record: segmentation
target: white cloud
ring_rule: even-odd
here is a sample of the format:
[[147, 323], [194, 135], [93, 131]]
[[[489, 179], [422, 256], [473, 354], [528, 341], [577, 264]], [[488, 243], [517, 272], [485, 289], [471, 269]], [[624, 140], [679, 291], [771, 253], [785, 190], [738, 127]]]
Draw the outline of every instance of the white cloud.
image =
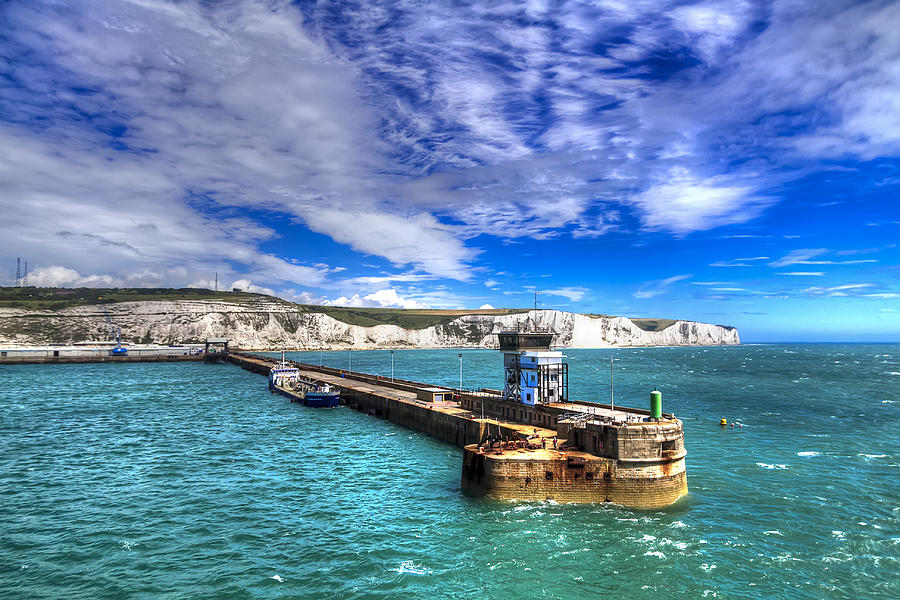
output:
[[366, 296], [365, 299], [375, 303], [379, 306], [386, 307], [397, 307], [409, 309], [419, 309], [428, 308], [428, 306], [422, 303], [412, 299], [400, 297], [395, 289], [385, 289]]
[[690, 274], [682, 274], [660, 280], [648, 282], [642, 285], [638, 290], [633, 293], [633, 296], [638, 299], [647, 299], [652, 298], [667, 292], [673, 284], [693, 276]]
[[793, 250], [783, 257], [769, 263], [769, 266], [778, 268], [795, 264], [807, 264], [804, 262], [814, 257], [828, 252], [828, 250], [824, 248], [820, 248], [816, 249], [801, 249]]
[[781, 272], [775, 273], [776, 275], [793, 276], [824, 276], [824, 272], [808, 272], [805, 271], [801, 272]]
[[495, 280], [491, 279], [484, 281], [484, 285], [489, 288], [493, 288], [500, 284], [499, 283], [499, 282]]
[[435, 276], [463, 280], [471, 278], [466, 262], [474, 258], [476, 252], [468, 248], [451, 233], [451, 228], [442, 224], [430, 214], [424, 213], [408, 216], [397, 216], [385, 213], [355, 211], [350, 207], [327, 208], [311, 205], [298, 208], [307, 224], [314, 230], [328, 235], [337, 241], [348, 245], [357, 251], [382, 256], [397, 265], [411, 264]]
[[82, 277], [78, 272], [72, 269], [60, 266], [51, 266], [49, 267], [39, 267], [28, 274], [28, 284], [40, 287], [72, 287], [77, 286]]
[[544, 295], [551, 295], [564, 297], [573, 302], [580, 302], [589, 290], [587, 288], [577, 287], [565, 287], [563, 288], [546, 290], [542, 290], [540, 293]]
[[754, 189], [748, 186], [725, 185], [725, 181], [720, 178], [701, 180], [695, 179], [685, 169], [673, 169], [667, 182], [658, 184], [631, 199], [642, 215], [643, 226], [650, 230], [666, 230], [681, 236], [696, 231], [710, 229], [724, 225], [745, 222], [757, 216], [767, 206], [772, 203], [773, 199], [756, 196]]
[[731, 46], [737, 36], [743, 32], [748, 24], [750, 8], [747, 2], [708, 2], [677, 7], [668, 14], [677, 28], [695, 37], [695, 45], [708, 61], [714, 60], [720, 49]]
[[490, 304], [484, 304], [479, 307], [479, 310], [490, 310], [496, 308]]
[[396, 290], [391, 288], [379, 290], [363, 297], [359, 294], [355, 294], [349, 297], [343, 296], [331, 301], [323, 301], [324, 305], [359, 307], [392, 307], [410, 309], [425, 309], [430, 308], [429, 304], [410, 298], [401, 297]]
[[266, 295], [275, 296], [276, 294], [273, 289], [252, 284], [249, 279], [242, 279], [234, 281], [228, 288], [228, 291], [235, 290]]

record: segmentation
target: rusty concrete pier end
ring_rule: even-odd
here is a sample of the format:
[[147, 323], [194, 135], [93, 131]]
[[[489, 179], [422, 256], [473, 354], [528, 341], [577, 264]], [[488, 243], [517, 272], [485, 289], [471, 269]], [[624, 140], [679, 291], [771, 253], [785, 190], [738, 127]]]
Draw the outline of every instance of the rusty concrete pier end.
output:
[[[302, 378], [339, 389], [344, 403], [353, 408], [463, 447], [461, 483], [464, 493], [504, 500], [553, 501], [574, 503], [613, 502], [630, 508], [653, 509], [668, 506], [687, 493], [683, 423], [671, 413], [662, 413], [659, 395], [650, 404], [650, 410], [568, 400], [568, 367], [561, 352], [551, 350], [552, 332], [500, 332], [500, 348], [504, 355], [505, 384], [503, 391], [484, 389], [478, 392], [463, 392], [422, 383], [296, 362]], [[265, 376], [276, 359], [231, 351], [225, 360]]]

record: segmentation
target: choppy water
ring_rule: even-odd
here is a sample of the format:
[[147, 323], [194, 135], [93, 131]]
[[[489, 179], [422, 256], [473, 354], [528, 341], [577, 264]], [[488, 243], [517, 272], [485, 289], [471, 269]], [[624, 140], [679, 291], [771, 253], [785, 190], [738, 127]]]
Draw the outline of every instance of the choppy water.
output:
[[[461, 454], [455, 447], [346, 409], [311, 410], [267, 393], [264, 378], [228, 365], [175, 364], [0, 366], [0, 597], [5, 598], [632, 598], [900, 598], [900, 345], [763, 345], [724, 348], [569, 350], [572, 397], [607, 401], [609, 356], [616, 356], [616, 402], [644, 406], [653, 387], [664, 392], [664, 408], [685, 420], [690, 496], [665, 511], [641, 512], [605, 505], [510, 504], [462, 497], [459, 485]], [[459, 378], [457, 351], [396, 351], [395, 376], [456, 386]], [[500, 356], [493, 351], [463, 351], [463, 386], [500, 386]], [[389, 352], [322, 354], [325, 364], [390, 375]], [[716, 424], [721, 415], [745, 425], [723, 430]], [[318, 363], [318, 352], [292, 357]]]

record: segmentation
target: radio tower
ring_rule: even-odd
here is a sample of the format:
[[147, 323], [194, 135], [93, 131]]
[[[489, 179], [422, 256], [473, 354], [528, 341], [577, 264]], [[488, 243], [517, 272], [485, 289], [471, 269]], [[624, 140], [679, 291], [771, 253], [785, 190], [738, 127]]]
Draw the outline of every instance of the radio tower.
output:
[[28, 287], [28, 264], [27, 259], [24, 263], [24, 271], [22, 283], [23, 287]]
[[20, 288], [21, 284], [21, 258], [17, 258], [16, 279], [15, 286]]

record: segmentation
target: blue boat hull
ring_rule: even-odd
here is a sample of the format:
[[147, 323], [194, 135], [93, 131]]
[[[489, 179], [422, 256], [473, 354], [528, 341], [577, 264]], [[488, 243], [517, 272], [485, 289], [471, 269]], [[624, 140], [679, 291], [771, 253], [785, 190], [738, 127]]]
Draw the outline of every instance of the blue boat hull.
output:
[[320, 393], [322, 392], [308, 392], [305, 397], [303, 405], [315, 408], [332, 408], [338, 406], [340, 401], [340, 396], [338, 392]]
[[305, 406], [316, 408], [330, 408], [337, 407], [340, 402], [340, 396], [339, 392], [307, 392], [304, 396], [274, 385], [270, 381], [269, 388], [272, 393], [277, 393], [288, 398], [293, 402], [297, 402], [301, 403]]

